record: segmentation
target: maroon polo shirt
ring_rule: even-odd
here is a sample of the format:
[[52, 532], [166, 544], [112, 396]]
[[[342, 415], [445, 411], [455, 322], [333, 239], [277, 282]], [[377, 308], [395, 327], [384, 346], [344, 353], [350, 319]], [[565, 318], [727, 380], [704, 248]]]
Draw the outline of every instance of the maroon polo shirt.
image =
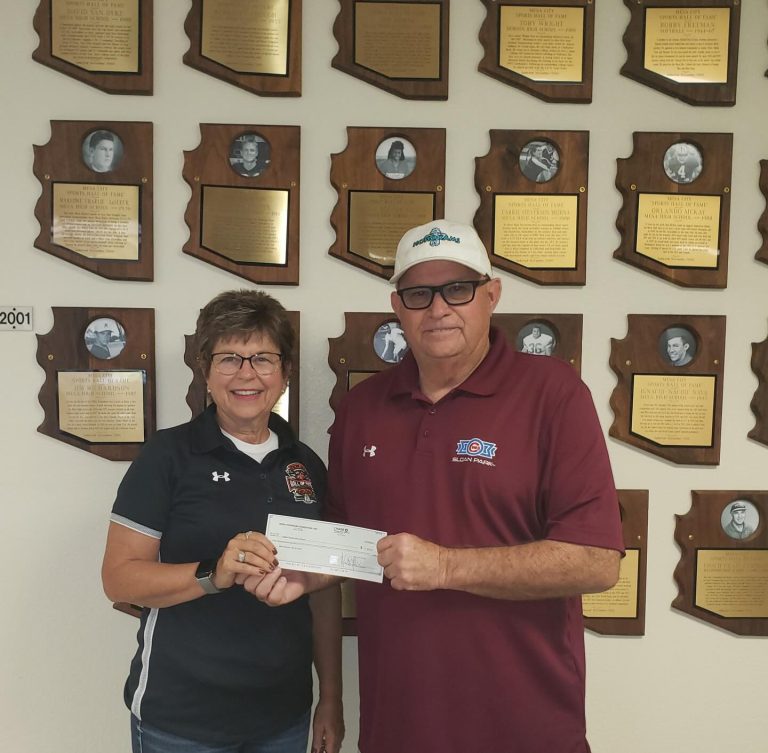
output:
[[[395, 533], [408, 532], [449, 547], [476, 547], [514, 545], [545, 539], [623, 550], [619, 510], [604, 440], [588, 390], [570, 366], [552, 358], [516, 353], [500, 332], [491, 330], [491, 351], [462, 385], [432, 405], [419, 390], [417, 365], [410, 353], [402, 363], [359, 384], [343, 400], [331, 432], [328, 518]], [[393, 590], [386, 581], [383, 585], [357, 582], [360, 683], [360, 752], [385, 753], [405, 750], [479, 753], [585, 753], [584, 685], [585, 667], [580, 597], [525, 601], [491, 599], [457, 591], [405, 592]]]

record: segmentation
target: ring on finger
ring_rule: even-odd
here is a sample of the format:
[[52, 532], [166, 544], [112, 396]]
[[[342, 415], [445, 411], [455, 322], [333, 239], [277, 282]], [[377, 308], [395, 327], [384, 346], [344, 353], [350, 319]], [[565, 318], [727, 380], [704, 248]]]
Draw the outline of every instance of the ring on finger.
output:
[[248, 540], [249, 536], [254, 532], [249, 530], [244, 533], [245, 539]]
[[241, 550], [238, 554], [237, 558], [238, 562], [243, 563], [245, 562], [246, 558], [246, 552]]

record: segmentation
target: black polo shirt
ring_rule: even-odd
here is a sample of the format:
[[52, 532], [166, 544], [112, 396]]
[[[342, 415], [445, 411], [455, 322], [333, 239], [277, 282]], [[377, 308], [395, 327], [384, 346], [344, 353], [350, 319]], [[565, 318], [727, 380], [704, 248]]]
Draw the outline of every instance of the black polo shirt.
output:
[[[177, 735], [204, 742], [223, 743], [271, 736], [291, 726], [312, 704], [312, 625], [307, 598], [276, 609], [264, 605], [237, 585], [226, 591], [167, 608], [143, 610], [138, 637], [139, 644], [125, 688], [125, 702], [141, 720]], [[326, 475], [321, 458], [296, 438], [288, 424], [276, 414], [270, 415], [269, 426], [278, 436], [279, 446], [259, 463], [236, 449], [231, 441], [221, 433], [213, 406], [189, 423], [156, 433], [148, 442], [121, 482], [112, 513], [112, 521], [160, 539], [160, 560], [167, 563], [184, 563], [219, 557], [229, 540], [242, 530], [264, 531], [269, 513], [318, 519], [325, 499]]]

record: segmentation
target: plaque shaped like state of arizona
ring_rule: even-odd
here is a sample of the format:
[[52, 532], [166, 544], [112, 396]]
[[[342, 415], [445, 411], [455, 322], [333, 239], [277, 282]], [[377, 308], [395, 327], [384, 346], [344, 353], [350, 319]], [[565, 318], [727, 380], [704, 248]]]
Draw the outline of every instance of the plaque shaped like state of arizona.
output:
[[748, 433], [749, 438], [768, 446], [768, 337], [761, 342], [752, 343], [752, 349], [751, 368], [758, 380], [758, 385], [751, 402], [751, 409], [756, 419], [755, 427]]
[[531, 0], [482, 0], [486, 8], [486, 17], [482, 25], [479, 36], [485, 54], [478, 67], [481, 72], [546, 101], [552, 102], [589, 103], [592, 98], [592, 84], [595, 8], [594, 0], [548, 0], [542, 3]]
[[627, 52], [627, 59], [620, 74], [692, 105], [715, 106], [733, 106], [736, 101], [737, 74], [741, 0], [654, 0], [650, 2], [624, 1], [632, 16], [624, 36], [624, 42]]
[[678, 464], [719, 465], [725, 342], [725, 317], [697, 315], [635, 315], [629, 314], [627, 337], [622, 340], [611, 339], [610, 366], [619, 378], [610, 400], [614, 421], [609, 431], [612, 437]]
[[445, 100], [448, 96], [448, 54], [449, 0], [340, 0], [341, 8], [332, 28], [339, 49], [332, 61], [333, 67], [392, 94], [406, 99]]
[[676, 609], [709, 624], [739, 635], [768, 637], [768, 491], [719, 490], [715, 491], [692, 491], [692, 508], [684, 515], [676, 515], [675, 540], [682, 552], [674, 573], [679, 593], [671, 605]]
[[633, 136], [633, 154], [628, 158], [618, 159], [616, 186], [623, 196], [623, 204], [615, 223], [622, 237], [620, 247], [613, 253], [615, 258], [682, 287], [725, 288], [727, 284], [729, 242], [732, 134], [720, 133], [658, 133], [636, 132]]

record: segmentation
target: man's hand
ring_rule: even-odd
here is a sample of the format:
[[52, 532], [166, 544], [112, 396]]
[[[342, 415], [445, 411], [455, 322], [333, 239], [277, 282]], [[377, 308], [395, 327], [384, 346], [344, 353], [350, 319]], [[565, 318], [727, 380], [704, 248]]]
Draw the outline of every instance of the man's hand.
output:
[[379, 564], [384, 567], [384, 574], [391, 582], [392, 587], [397, 590], [433, 590], [443, 588], [445, 584], [445, 550], [436, 544], [407, 533], [385, 536], [377, 544]]

